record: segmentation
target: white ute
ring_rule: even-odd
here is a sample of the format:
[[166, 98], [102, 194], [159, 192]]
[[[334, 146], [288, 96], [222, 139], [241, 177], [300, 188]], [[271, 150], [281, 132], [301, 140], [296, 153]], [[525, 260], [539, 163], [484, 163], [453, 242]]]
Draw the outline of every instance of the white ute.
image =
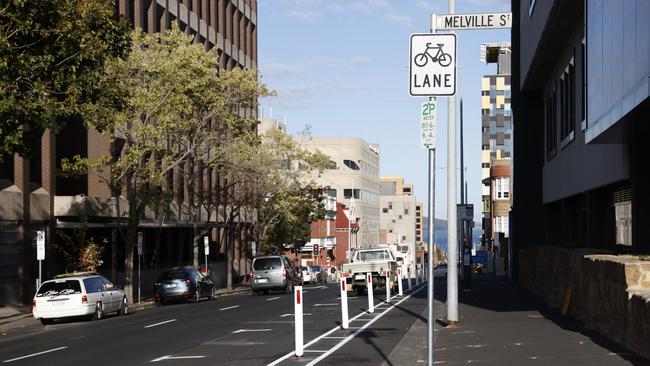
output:
[[354, 291], [355, 294], [359, 295], [363, 294], [367, 287], [366, 277], [367, 273], [372, 273], [372, 279], [373, 287], [386, 287], [386, 279], [389, 275], [392, 290], [396, 292], [397, 286], [397, 270], [398, 264], [392, 251], [388, 248], [374, 248], [370, 249], [363, 249], [357, 250], [353, 253], [351, 263], [342, 264], [342, 274], [346, 279], [346, 287], [347, 291]]

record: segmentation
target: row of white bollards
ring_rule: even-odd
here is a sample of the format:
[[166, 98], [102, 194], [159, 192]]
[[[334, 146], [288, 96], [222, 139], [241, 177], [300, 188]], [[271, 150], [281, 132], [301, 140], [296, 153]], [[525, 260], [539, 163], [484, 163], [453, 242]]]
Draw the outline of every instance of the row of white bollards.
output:
[[[299, 358], [304, 355], [303, 332], [303, 290], [302, 286], [294, 286], [294, 306], [295, 328], [295, 357]], [[341, 310], [342, 317], [341, 328], [345, 330], [349, 329], [348, 307], [346, 283], [346, 277], [340, 279], [340, 288]], [[374, 313], [374, 293], [371, 273], [367, 273], [368, 313]], [[386, 272], [386, 302], [390, 304], [391, 298], [391, 285], [390, 272]], [[403, 289], [401, 269], [398, 268], [397, 275], [399, 296], [403, 296]], [[420, 278], [419, 272], [416, 270], [416, 286], [419, 284]], [[411, 279], [409, 275], [408, 282], [409, 290], [411, 290]]]

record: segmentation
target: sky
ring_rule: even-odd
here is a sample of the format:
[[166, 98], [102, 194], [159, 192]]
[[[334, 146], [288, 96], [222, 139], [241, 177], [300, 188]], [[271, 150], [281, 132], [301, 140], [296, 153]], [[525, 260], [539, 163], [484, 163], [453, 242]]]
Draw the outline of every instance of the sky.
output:
[[[424, 204], [427, 212], [428, 159], [427, 151], [420, 148], [420, 105], [426, 98], [409, 96], [409, 34], [428, 32], [430, 14], [448, 14], [448, 0], [258, 0], [257, 22], [258, 44], [258, 63], [263, 83], [277, 92], [277, 97], [262, 99], [261, 104], [263, 117], [284, 120], [290, 133], [297, 133], [310, 126], [311, 136], [328, 137], [354, 137], [380, 145], [380, 176], [403, 176], [407, 183], [414, 184], [416, 199]], [[480, 43], [510, 41], [510, 30], [458, 30], [458, 63], [460, 67], [457, 107], [462, 96], [464, 107], [465, 161], [469, 203], [474, 203], [475, 221], [480, 225], [481, 209], [481, 76], [496, 73], [496, 64], [486, 64], [480, 61]], [[438, 98], [438, 116], [436, 167], [435, 218], [446, 219], [447, 143], [447, 98]], [[456, 13], [510, 12], [510, 0], [456, 0]], [[459, 174], [461, 165], [458, 159], [457, 164]], [[457, 188], [458, 201], [461, 189]]]

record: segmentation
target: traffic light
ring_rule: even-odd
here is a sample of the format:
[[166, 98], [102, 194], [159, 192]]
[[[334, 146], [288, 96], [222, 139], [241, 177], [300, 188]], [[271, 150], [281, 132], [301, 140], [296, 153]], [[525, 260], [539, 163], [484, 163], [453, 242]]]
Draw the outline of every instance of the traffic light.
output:
[[317, 257], [318, 255], [319, 249], [319, 245], [316, 243], [314, 243], [313, 246], [313, 257]]

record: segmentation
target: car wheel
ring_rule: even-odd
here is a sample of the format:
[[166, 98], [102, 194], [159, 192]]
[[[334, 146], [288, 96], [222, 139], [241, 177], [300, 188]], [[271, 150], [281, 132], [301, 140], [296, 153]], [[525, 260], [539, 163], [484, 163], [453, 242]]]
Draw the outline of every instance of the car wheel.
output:
[[104, 315], [103, 310], [103, 306], [101, 302], [97, 302], [95, 312], [92, 319], [95, 320], [99, 320], [103, 319]]
[[129, 314], [129, 310], [128, 299], [125, 297], [123, 297], [120, 308], [118, 312], [119, 315], [127, 315]]
[[262, 291], [263, 295], [268, 295], [269, 291], [268, 290], [264, 290]]
[[199, 303], [200, 301], [201, 296], [200, 291], [198, 288], [195, 290], [194, 297], [194, 301], [195, 303]]

